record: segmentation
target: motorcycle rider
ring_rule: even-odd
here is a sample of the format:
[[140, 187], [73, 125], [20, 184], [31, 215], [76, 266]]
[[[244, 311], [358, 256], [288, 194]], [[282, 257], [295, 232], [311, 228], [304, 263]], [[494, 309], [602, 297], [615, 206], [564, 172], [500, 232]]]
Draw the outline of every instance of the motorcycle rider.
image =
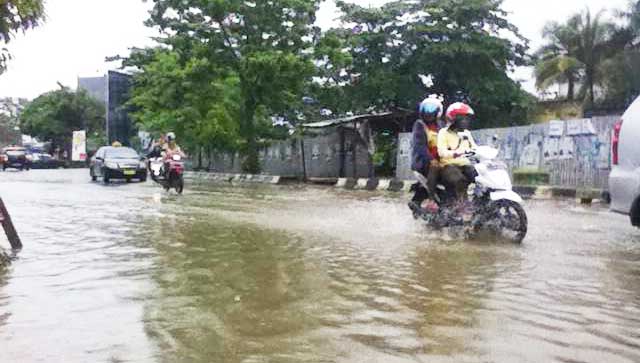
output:
[[442, 167], [441, 174], [442, 180], [447, 190], [450, 197], [449, 202], [457, 201], [462, 205], [469, 184], [475, 180], [476, 174], [475, 168], [471, 164], [467, 156], [468, 153], [474, 150], [477, 146], [469, 130], [471, 121], [475, 114], [472, 108], [467, 104], [460, 102], [456, 102], [449, 106], [446, 113], [446, 118], [449, 125], [438, 132], [438, 154], [440, 158], [440, 163]]
[[166, 141], [163, 147], [163, 151], [164, 171], [166, 174], [169, 170], [169, 162], [168, 164], [169, 159], [173, 157], [174, 155], [178, 155], [184, 158], [185, 156], [180, 147], [177, 143], [175, 133], [170, 132], [166, 134], [165, 141]]
[[175, 134], [176, 133], [170, 132], [166, 134], [166, 142], [163, 147], [163, 151], [166, 153], [166, 157], [170, 157], [175, 154], [179, 155], [184, 158], [184, 154], [182, 151], [180, 147], [175, 140], [176, 140], [176, 138]]
[[443, 113], [443, 105], [438, 95], [431, 95], [419, 104], [419, 119], [413, 124], [412, 155], [412, 169], [426, 177], [428, 182], [428, 188], [425, 188], [421, 183], [417, 183], [411, 188], [415, 193], [409, 205], [410, 209], [415, 212], [422, 210], [422, 204], [428, 197], [436, 201], [435, 189], [439, 177], [440, 167], [438, 161], [437, 139], [439, 127], [438, 122]]
[[157, 176], [151, 167], [152, 160], [157, 159], [162, 157], [162, 153], [166, 142], [166, 138], [164, 134], [161, 134], [159, 138], [150, 146], [149, 151], [146, 156], [147, 160], [147, 167], [153, 179], [155, 180]]

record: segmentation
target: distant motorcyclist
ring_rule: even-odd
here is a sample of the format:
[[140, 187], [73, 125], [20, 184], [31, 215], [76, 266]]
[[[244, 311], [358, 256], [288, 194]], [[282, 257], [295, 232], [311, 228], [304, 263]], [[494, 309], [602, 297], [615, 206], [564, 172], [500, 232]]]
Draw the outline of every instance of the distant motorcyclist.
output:
[[179, 155], [183, 158], [185, 156], [180, 147], [177, 143], [175, 133], [171, 132], [170, 132], [166, 134], [166, 142], [163, 147], [163, 151], [166, 153], [165, 157], [168, 158], [174, 155]]
[[438, 136], [438, 153], [442, 167], [441, 176], [444, 184], [448, 192], [451, 197], [449, 201], [463, 201], [468, 185], [475, 180], [476, 174], [475, 168], [471, 164], [467, 156], [469, 152], [473, 151], [477, 146], [469, 130], [471, 121], [475, 114], [472, 108], [466, 104], [461, 102], [456, 102], [448, 107], [446, 114], [448, 126], [440, 130]]
[[169, 170], [169, 161], [174, 155], [178, 155], [184, 159], [185, 155], [178, 144], [177, 145], [175, 133], [170, 132], [166, 134], [162, 152], [164, 169], [163, 173], [167, 174]]
[[418, 112], [420, 118], [413, 124], [412, 139], [412, 169], [426, 177], [428, 181], [428, 189], [424, 187], [421, 183], [417, 183], [411, 188], [416, 192], [408, 206], [414, 211], [418, 211], [422, 208], [422, 204], [428, 197], [433, 200], [437, 200], [434, 192], [437, 182], [440, 168], [438, 161], [437, 139], [439, 127], [438, 123], [443, 113], [443, 107], [442, 102], [437, 95], [431, 95], [420, 103]]

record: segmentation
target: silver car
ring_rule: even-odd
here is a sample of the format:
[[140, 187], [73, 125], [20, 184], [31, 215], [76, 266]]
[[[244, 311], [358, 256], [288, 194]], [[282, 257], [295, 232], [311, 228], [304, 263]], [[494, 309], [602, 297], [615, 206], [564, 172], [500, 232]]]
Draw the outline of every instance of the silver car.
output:
[[621, 119], [615, 126], [613, 131], [612, 148], [612, 162], [613, 166], [609, 181], [609, 186], [611, 198], [611, 210], [629, 215], [631, 220], [632, 225], [640, 227], [640, 97], [633, 102], [624, 114]]

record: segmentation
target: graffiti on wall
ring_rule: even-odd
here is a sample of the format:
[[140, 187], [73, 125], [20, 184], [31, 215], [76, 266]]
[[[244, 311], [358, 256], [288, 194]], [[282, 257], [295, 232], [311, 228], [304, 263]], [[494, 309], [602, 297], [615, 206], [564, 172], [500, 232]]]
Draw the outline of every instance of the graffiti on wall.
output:
[[[479, 144], [496, 146], [500, 148], [499, 159], [504, 160], [511, 170], [522, 168], [543, 170], [549, 173], [553, 184], [572, 186], [586, 186], [606, 189], [610, 167], [611, 129], [620, 116], [609, 116], [567, 121], [555, 121], [542, 124], [498, 129], [486, 129], [473, 131], [473, 136]], [[396, 177], [402, 179], [411, 178], [410, 161], [410, 133], [402, 133], [399, 137], [398, 159]]]

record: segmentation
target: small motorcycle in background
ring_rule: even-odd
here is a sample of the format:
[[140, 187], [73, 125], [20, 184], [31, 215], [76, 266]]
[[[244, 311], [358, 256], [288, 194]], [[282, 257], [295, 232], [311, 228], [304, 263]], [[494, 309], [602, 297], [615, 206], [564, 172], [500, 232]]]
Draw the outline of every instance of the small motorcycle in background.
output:
[[183, 193], [184, 185], [184, 163], [181, 155], [174, 154], [168, 157], [154, 158], [149, 160], [149, 170], [152, 180], [162, 186], [167, 191], [174, 189], [179, 194]]

